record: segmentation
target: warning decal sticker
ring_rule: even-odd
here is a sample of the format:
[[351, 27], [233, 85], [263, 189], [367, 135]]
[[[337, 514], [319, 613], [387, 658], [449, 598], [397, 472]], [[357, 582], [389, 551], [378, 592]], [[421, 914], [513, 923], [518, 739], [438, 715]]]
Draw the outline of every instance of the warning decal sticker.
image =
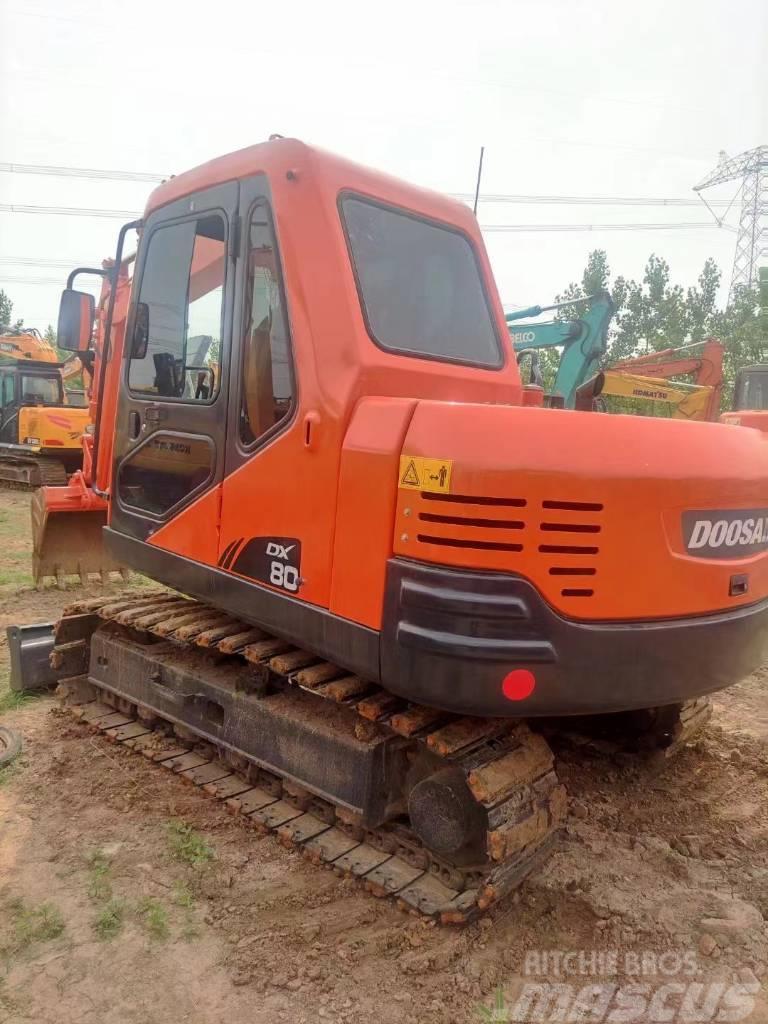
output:
[[450, 493], [453, 461], [447, 460], [404, 455], [400, 457], [399, 478], [399, 488], [444, 493]]

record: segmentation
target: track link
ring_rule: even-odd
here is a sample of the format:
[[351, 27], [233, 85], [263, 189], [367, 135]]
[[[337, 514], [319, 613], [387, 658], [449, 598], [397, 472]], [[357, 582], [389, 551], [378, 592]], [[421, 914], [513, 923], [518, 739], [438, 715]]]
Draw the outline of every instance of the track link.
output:
[[42, 486], [63, 486], [67, 484], [67, 474], [64, 464], [57, 459], [46, 456], [16, 455], [0, 454], [0, 485], [6, 488], [20, 490], [35, 490]]
[[[62, 674], [60, 693], [75, 715], [108, 739], [140, 753], [222, 801], [260, 830], [275, 832], [282, 843], [297, 848], [311, 860], [358, 879], [375, 895], [391, 897], [404, 908], [449, 925], [470, 922], [512, 890], [550, 854], [566, 815], [566, 795], [554, 772], [553, 755], [546, 741], [519, 721], [464, 718], [400, 700], [383, 689], [282, 640], [205, 605], [166, 592], [149, 595], [81, 601], [67, 608], [57, 627], [52, 661]], [[206, 653], [252, 667], [254, 687], [272, 685], [299, 688], [332, 703], [345, 705], [356, 718], [360, 739], [377, 730], [411, 741], [414, 749], [462, 776], [487, 826], [480, 858], [465, 868], [445, 861], [424, 846], [406, 820], [398, 819], [376, 829], [366, 828], [357, 816], [211, 741], [165, 721], [154, 712], [98, 687], [87, 677], [91, 634], [104, 620], [132, 634], [153, 634], [205, 657]]]

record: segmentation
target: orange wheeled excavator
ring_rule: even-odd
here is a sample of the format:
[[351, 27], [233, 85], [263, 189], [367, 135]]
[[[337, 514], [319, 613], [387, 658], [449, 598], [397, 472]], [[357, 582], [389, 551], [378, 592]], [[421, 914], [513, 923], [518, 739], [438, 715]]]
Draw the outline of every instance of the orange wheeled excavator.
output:
[[[735, 682], [764, 662], [768, 644], [768, 449], [759, 433], [711, 424], [536, 408], [541, 389], [523, 389], [477, 221], [464, 205], [290, 140], [278, 139], [212, 161], [161, 185], [150, 197], [143, 220], [125, 320], [112, 289], [98, 362], [98, 412], [87, 489], [107, 507], [103, 539], [113, 558], [172, 589], [74, 603], [56, 626], [53, 662], [79, 717], [220, 797], [312, 858], [362, 878], [374, 890], [441, 921], [470, 920], [516, 885], [550, 850], [565, 817], [566, 801], [540, 724], [562, 716], [599, 715], [624, 724], [637, 747], [676, 749], [707, 721], [707, 695]], [[74, 349], [87, 331], [81, 299], [71, 289], [63, 297], [58, 343]], [[114, 266], [122, 267], [126, 227], [121, 233]]]

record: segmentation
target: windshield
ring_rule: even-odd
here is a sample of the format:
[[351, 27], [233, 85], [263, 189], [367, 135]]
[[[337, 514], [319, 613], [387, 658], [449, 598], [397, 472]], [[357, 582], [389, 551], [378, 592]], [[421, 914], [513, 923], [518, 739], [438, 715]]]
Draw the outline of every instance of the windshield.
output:
[[21, 382], [21, 404], [46, 405], [62, 405], [61, 387], [59, 378], [53, 377], [22, 375]]
[[474, 251], [468, 238], [459, 231], [396, 209], [348, 195], [341, 202], [341, 209], [368, 331], [374, 341], [382, 348], [407, 354], [492, 368], [500, 367], [504, 360]]

